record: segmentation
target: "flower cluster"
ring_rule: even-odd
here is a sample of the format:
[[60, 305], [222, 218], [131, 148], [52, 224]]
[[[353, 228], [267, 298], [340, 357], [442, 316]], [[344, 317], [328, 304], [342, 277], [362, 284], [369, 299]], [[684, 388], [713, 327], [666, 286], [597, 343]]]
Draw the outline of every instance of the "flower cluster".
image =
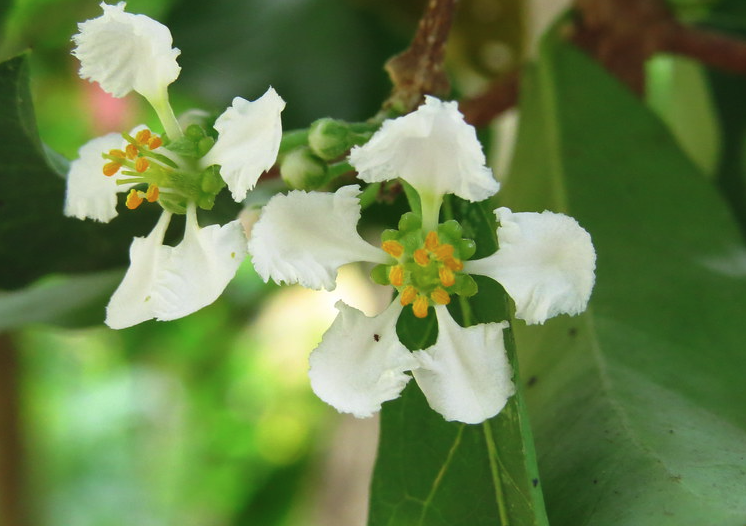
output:
[[[339, 314], [310, 358], [310, 382], [317, 395], [340, 411], [366, 418], [380, 409], [382, 402], [396, 398], [413, 376], [433, 408], [449, 420], [476, 424], [499, 413], [515, 390], [502, 336], [508, 321], [463, 327], [453, 320], [447, 307], [454, 295], [469, 297], [478, 291], [472, 275], [488, 276], [501, 284], [515, 302], [515, 316], [529, 323], [542, 323], [548, 318], [562, 313], [577, 314], [585, 310], [594, 283], [595, 253], [589, 234], [571, 217], [555, 213], [514, 213], [505, 207], [496, 209], [498, 250], [488, 257], [470, 261], [475, 252], [474, 241], [463, 238], [460, 225], [454, 221], [439, 223], [440, 207], [445, 194], [452, 194], [472, 202], [484, 200], [500, 189], [486, 165], [474, 128], [465, 123], [455, 104], [428, 97], [424, 105], [409, 115], [385, 122], [366, 144], [352, 149], [349, 159], [363, 181], [370, 183], [400, 178], [417, 190], [422, 210], [403, 215], [398, 230], [386, 231], [378, 248], [363, 240], [355, 228], [361, 214], [358, 186], [345, 186], [333, 193], [295, 191], [271, 198], [253, 229], [249, 248], [256, 271], [265, 279], [332, 291], [339, 266], [358, 261], [376, 264], [372, 274], [376, 281], [393, 285], [397, 297], [383, 312], [371, 318], [341, 302], [337, 306]], [[425, 317], [433, 307], [439, 328], [435, 345], [411, 352], [397, 339], [396, 322], [403, 309], [411, 307], [416, 317]]]
[[[275, 163], [282, 134], [280, 114], [286, 104], [271, 87], [254, 102], [237, 97], [211, 127], [202, 122], [178, 122], [168, 101], [168, 86], [179, 76], [180, 68], [176, 61], [180, 51], [172, 47], [172, 37], [167, 27], [146, 16], [127, 13], [123, 2], [116, 5], [101, 4], [103, 16], [79, 24], [79, 33], [72, 37], [76, 47], [72, 53], [81, 61], [80, 77], [97, 82], [107, 93], [120, 98], [134, 91], [146, 98], [158, 115], [165, 132], [160, 136], [143, 126], [122, 135], [114, 133], [92, 140], [82, 147], [68, 174], [65, 215], [108, 222], [117, 215], [117, 192], [127, 192], [126, 207], [133, 210], [145, 202], [158, 203], [164, 211], [149, 236], [134, 239], [130, 249], [131, 265], [107, 307], [106, 323], [113, 328], [124, 328], [149, 319], [170, 320], [184, 316], [213, 302], [232, 278], [246, 254], [246, 237], [238, 221], [200, 228], [197, 218], [197, 209], [211, 209], [218, 192], [227, 185], [235, 201], [242, 201], [264, 171]], [[186, 214], [186, 225], [182, 241], [175, 246], [164, 245], [163, 239], [173, 214]]]

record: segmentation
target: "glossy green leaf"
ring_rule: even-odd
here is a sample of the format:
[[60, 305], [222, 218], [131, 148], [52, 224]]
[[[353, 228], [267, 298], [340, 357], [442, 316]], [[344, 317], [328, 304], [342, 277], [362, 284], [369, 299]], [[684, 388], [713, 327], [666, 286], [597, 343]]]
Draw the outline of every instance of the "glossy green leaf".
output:
[[28, 86], [27, 58], [20, 56], [0, 64], [0, 107], [4, 109], [0, 115], [0, 157], [3, 161], [3, 170], [0, 174], [0, 289], [13, 289], [21, 287], [50, 272], [77, 272], [107, 269], [124, 265], [128, 260], [128, 248], [134, 235], [144, 235], [155, 223], [157, 212], [154, 207], [117, 217], [108, 225], [66, 217], [62, 214], [66, 183], [55, 170], [64, 170], [64, 159], [48, 156], [37, 134]]
[[530, 380], [526, 395], [535, 432], [548, 515], [553, 526], [629, 526], [743, 526], [746, 515], [746, 391], [743, 380], [746, 369], [746, 249], [729, 208], [721, 196], [681, 151], [667, 129], [650, 110], [583, 53], [552, 35], [544, 41], [538, 66], [524, 77], [520, 131], [513, 169], [501, 199], [515, 211], [550, 209], [571, 214], [591, 233], [597, 252], [597, 282], [588, 311], [582, 317], [550, 320], [543, 327], [515, 327], [523, 371]]
[[[415, 382], [410, 383], [400, 398], [383, 405], [379, 449], [372, 485], [369, 526], [489, 526], [547, 526], [530, 429], [523, 400], [522, 385], [498, 416], [479, 425], [446, 422], [441, 415], [430, 409]], [[479, 281], [480, 292], [467, 302], [454, 302], [451, 311], [455, 319], [463, 325], [509, 319], [505, 292], [493, 281], [484, 278]], [[466, 237], [472, 237], [481, 251], [488, 254], [496, 249], [494, 217], [485, 203], [471, 204], [455, 199], [445, 205], [446, 217], [454, 217], [462, 224]], [[403, 343], [414, 350], [433, 343], [437, 329], [434, 316], [418, 321], [406, 308], [397, 327]], [[519, 375], [512, 334], [507, 330], [506, 345], [517, 379]]]

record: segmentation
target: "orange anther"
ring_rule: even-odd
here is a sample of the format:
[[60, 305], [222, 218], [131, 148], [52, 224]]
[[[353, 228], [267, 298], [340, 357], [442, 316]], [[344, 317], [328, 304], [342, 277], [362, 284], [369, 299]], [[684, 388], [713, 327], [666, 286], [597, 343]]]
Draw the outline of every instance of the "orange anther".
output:
[[418, 295], [413, 304], [412, 307], [414, 315], [418, 318], [425, 318], [427, 315], [429, 303], [427, 298], [422, 295]]
[[135, 139], [138, 143], [143, 144], [147, 144], [150, 138], [151, 138], [151, 134], [150, 130], [146, 129], [144, 129], [136, 133]]
[[161, 138], [157, 136], [152, 136], [148, 142], [148, 149], [153, 150], [161, 146], [163, 143]]
[[126, 204], [125, 202], [127, 208], [133, 210], [142, 204], [143, 200], [138, 191], [133, 188], [130, 191], [126, 199]]
[[437, 288], [430, 294], [430, 298], [436, 303], [441, 305], [445, 305], [449, 304], [451, 300], [449, 295], [443, 288]]
[[403, 267], [399, 265], [391, 266], [388, 277], [389, 277], [389, 282], [395, 287], [399, 287], [403, 285], [404, 281], [404, 271]]
[[449, 244], [443, 244], [434, 249], [434, 254], [438, 260], [442, 261], [448, 258], [452, 258], [454, 251], [454, 247]]
[[145, 172], [148, 168], [150, 163], [147, 159], [143, 157], [140, 157], [136, 160], [135, 165], [135, 170], [140, 173], [141, 173]]
[[392, 240], [388, 240], [383, 242], [381, 246], [384, 251], [396, 258], [400, 257], [404, 253], [404, 248], [402, 244], [397, 241]]
[[447, 267], [439, 267], [439, 277], [441, 284], [445, 287], [449, 287], [455, 284], [455, 275], [453, 271]]
[[139, 152], [137, 147], [133, 144], [128, 144], [125, 149], [126, 154], [127, 158], [131, 159], [131, 160], [136, 158], [138, 156]]
[[463, 262], [460, 260], [452, 257], [448, 257], [443, 260], [444, 265], [448, 268], [452, 270], [457, 272], [463, 270]]
[[425, 248], [433, 252], [439, 245], [439, 239], [436, 231], [430, 231], [427, 235], [425, 241]]
[[116, 162], [108, 162], [110, 163], [106, 163], [103, 167], [103, 174], [107, 176], [112, 176], [121, 168], [121, 164], [120, 164]]
[[156, 202], [159, 196], [159, 190], [158, 186], [154, 185], [150, 185], [147, 190], [145, 194], [145, 199], [149, 202]]
[[109, 155], [113, 157], [125, 158], [126, 156], [125, 152], [120, 149], [113, 149], [109, 151]]
[[422, 248], [414, 251], [413, 257], [417, 264], [424, 267], [428, 265], [430, 261], [428, 251]]
[[400, 302], [402, 306], [408, 305], [414, 301], [417, 296], [417, 292], [415, 288], [410, 285], [405, 288], [401, 293]]

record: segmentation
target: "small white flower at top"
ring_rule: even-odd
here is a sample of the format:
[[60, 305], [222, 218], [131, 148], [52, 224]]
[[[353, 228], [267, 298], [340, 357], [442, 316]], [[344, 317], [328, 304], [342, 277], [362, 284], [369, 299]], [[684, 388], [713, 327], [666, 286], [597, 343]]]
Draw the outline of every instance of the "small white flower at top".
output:
[[[515, 390], [502, 336], [508, 321], [462, 327], [452, 319], [447, 307], [454, 295], [468, 297], [478, 292], [472, 274], [487, 276], [499, 282], [516, 303], [516, 316], [530, 323], [542, 323], [548, 318], [562, 313], [577, 314], [585, 310], [594, 283], [595, 253], [589, 234], [568, 216], [554, 213], [514, 213], [506, 208], [495, 209], [499, 250], [488, 257], [470, 261], [476, 249], [473, 240], [463, 239], [461, 226], [455, 221], [438, 222], [442, 197], [450, 193], [472, 202], [485, 200], [500, 188], [487, 166], [473, 127], [465, 123], [455, 104], [427, 96], [425, 104], [411, 114], [385, 122], [367, 144], [353, 149], [349, 159], [363, 181], [374, 182], [400, 178], [416, 189], [422, 204], [421, 215], [410, 212], [401, 217], [398, 230], [384, 231], [380, 248], [369, 244], [358, 235], [356, 225], [361, 213], [358, 186], [345, 186], [333, 193], [295, 191], [272, 197], [252, 231], [249, 248], [255, 268], [264, 279], [333, 290], [339, 266], [356, 261], [374, 262], [373, 280], [394, 286], [396, 298], [385, 311], [371, 318], [341, 302], [337, 304], [339, 314], [310, 358], [310, 381], [315, 394], [340, 411], [364, 418], [379, 410], [383, 402], [398, 397], [412, 375], [432, 407], [447, 419], [476, 424], [498, 414]], [[396, 321], [404, 308], [412, 308], [414, 315], [423, 319], [433, 307], [439, 327], [435, 345], [411, 353], [397, 338]]]
[[[168, 102], [168, 87], [178, 76], [180, 69], [176, 61], [179, 50], [172, 47], [172, 37], [167, 27], [146, 16], [127, 13], [123, 2], [116, 5], [101, 4], [103, 16], [79, 24], [79, 33], [72, 38], [77, 46], [72, 52], [81, 62], [80, 77], [98, 82], [103, 89], [115, 97], [122, 97], [133, 91], [140, 93], [154, 108], [166, 133], [160, 136], [144, 126], [123, 134], [113, 133], [93, 140], [82, 147], [68, 174], [65, 215], [108, 222], [117, 215], [117, 192], [127, 192], [126, 207], [133, 210], [146, 202], [159, 204], [164, 210], [154, 229], [147, 237], [134, 239], [130, 249], [130, 267], [107, 307], [106, 323], [113, 328], [125, 328], [149, 319], [170, 320], [185, 316], [213, 302], [232, 278], [246, 254], [246, 239], [239, 221], [200, 228], [197, 218], [197, 208], [210, 210], [218, 193], [227, 185], [234, 199], [240, 202], [255, 185], [261, 174], [275, 163], [282, 134], [280, 114], [286, 104], [271, 86], [263, 96], [253, 102], [237, 97], [211, 127], [202, 122], [193, 122], [183, 130]], [[164, 237], [173, 214], [186, 214], [186, 225], [182, 241], [176, 246], [163, 245]]]

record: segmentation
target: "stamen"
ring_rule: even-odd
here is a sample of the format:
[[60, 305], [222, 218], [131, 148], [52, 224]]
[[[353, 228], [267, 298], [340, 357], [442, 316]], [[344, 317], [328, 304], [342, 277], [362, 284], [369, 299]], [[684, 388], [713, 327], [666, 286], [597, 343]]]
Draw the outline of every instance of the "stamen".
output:
[[154, 185], [150, 185], [147, 190], [145, 194], [145, 197], [147, 201], [152, 203], [153, 202], [157, 201], [159, 196], [159, 190], [158, 186]]
[[429, 303], [426, 297], [422, 295], [418, 295], [414, 302], [412, 307], [414, 315], [418, 318], [425, 318], [427, 315]]
[[445, 287], [449, 287], [455, 285], [455, 275], [453, 271], [447, 267], [439, 267], [439, 276], [441, 284]]
[[152, 150], [156, 149], [162, 145], [163, 143], [161, 138], [156, 136], [152, 136], [148, 142], [148, 147], [151, 151]]
[[109, 151], [109, 155], [113, 157], [125, 158], [126, 156], [125, 152], [120, 149], [113, 149]]
[[151, 133], [149, 129], [143, 129], [136, 134], [135, 138], [138, 143], [143, 144], [147, 144], [149, 140], [151, 137]]
[[457, 272], [463, 270], [464, 265], [462, 261], [458, 259], [452, 257], [448, 257], [443, 260], [444, 265], [449, 269]]
[[414, 259], [417, 264], [424, 267], [428, 265], [430, 261], [428, 251], [422, 248], [414, 251], [413, 256]]
[[454, 247], [449, 244], [443, 244], [434, 249], [433, 251], [436, 257], [440, 262], [448, 258], [452, 258], [454, 251]]
[[431, 251], [435, 251], [439, 245], [439, 239], [436, 231], [430, 231], [427, 235], [425, 241], [425, 248]]
[[133, 160], [137, 157], [139, 153], [138, 149], [135, 145], [130, 143], [126, 146], [125, 150], [127, 158]]
[[414, 301], [417, 296], [417, 292], [415, 288], [410, 285], [405, 288], [401, 293], [400, 302], [402, 306], [408, 305]]
[[104, 165], [102, 170], [104, 175], [108, 177], [112, 176], [120, 169], [122, 165], [118, 163], [114, 162], [109, 162]]
[[449, 304], [451, 300], [449, 295], [443, 288], [437, 288], [431, 293], [430, 297], [434, 302], [441, 305], [445, 305]]
[[391, 240], [387, 240], [382, 243], [381, 248], [386, 252], [396, 258], [400, 257], [404, 253], [404, 248], [402, 244], [397, 241]]
[[141, 173], [145, 172], [148, 168], [150, 163], [149, 162], [146, 158], [142, 157], [141, 157], [136, 160], [135, 165], [135, 170], [140, 173]]
[[125, 202], [127, 208], [133, 210], [142, 204], [143, 200], [138, 191], [133, 188], [130, 191], [126, 199], [126, 204]]
[[393, 286], [398, 287], [402, 286], [404, 282], [404, 270], [402, 266], [396, 265], [397, 266], [392, 266], [389, 272], [389, 281]]

